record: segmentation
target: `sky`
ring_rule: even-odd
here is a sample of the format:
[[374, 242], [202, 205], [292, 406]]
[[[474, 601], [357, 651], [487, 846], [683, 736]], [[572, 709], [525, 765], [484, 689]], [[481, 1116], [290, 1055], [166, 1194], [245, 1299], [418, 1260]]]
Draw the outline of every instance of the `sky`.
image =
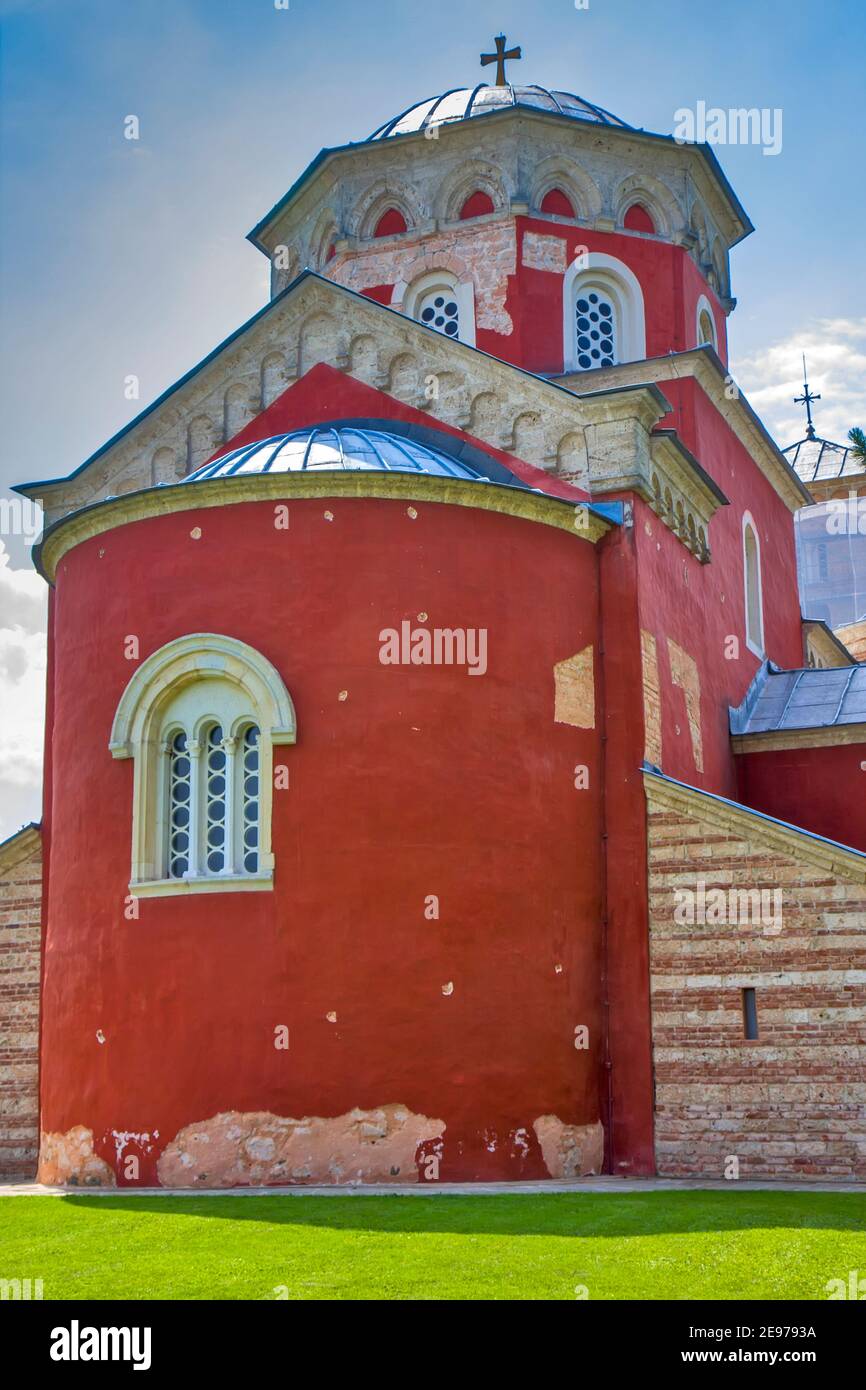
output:
[[[244, 238], [321, 148], [363, 138], [392, 115], [428, 95], [483, 80], [477, 60], [501, 30], [524, 50], [513, 79], [576, 92], [639, 127], [671, 134], [679, 109], [755, 107], [782, 111], [781, 150], [766, 156], [759, 145], [718, 146], [715, 151], [757, 230], [731, 254], [737, 308], [729, 321], [731, 369], [782, 446], [802, 436], [800, 353], [806, 352], [819, 432], [836, 440], [866, 420], [866, 277], [863, 270], [866, 9], [861, 0], [688, 0], [495, 0], [370, 0], [126, 0], [0, 0], [0, 504], [10, 483], [68, 473], [268, 300], [268, 262]], [[44, 584], [32, 571], [23, 537], [0, 533], [0, 839], [38, 816], [44, 664]], [[140, 398], [126, 399], [126, 377], [139, 377]], [[138, 118], [140, 139], [123, 136], [129, 115]]]

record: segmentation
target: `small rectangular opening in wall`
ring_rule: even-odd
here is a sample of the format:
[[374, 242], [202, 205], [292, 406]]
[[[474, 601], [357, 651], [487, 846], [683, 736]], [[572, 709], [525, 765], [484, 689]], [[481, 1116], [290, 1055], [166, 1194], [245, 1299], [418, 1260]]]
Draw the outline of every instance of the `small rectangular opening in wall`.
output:
[[742, 988], [742, 997], [744, 1032], [744, 1038], [754, 1040], [758, 1038], [758, 1027], [756, 997], [756, 990], [752, 987]]

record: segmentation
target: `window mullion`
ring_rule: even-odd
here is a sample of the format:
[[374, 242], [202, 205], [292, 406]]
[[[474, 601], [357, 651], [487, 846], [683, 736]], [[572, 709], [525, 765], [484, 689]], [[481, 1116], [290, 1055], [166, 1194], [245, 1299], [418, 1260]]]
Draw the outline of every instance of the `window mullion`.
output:
[[238, 739], [234, 737], [226, 737], [223, 741], [222, 746], [225, 753], [225, 817], [224, 864], [223, 873], [229, 875], [237, 872], [236, 861], [236, 832], [235, 827], [237, 803], [242, 793], [236, 772], [236, 754]]
[[189, 742], [189, 753], [191, 761], [190, 796], [190, 858], [188, 876], [197, 877], [201, 872], [202, 848], [203, 837], [202, 833], [203, 811], [202, 782], [206, 770], [201, 757], [203, 749], [199, 738]]

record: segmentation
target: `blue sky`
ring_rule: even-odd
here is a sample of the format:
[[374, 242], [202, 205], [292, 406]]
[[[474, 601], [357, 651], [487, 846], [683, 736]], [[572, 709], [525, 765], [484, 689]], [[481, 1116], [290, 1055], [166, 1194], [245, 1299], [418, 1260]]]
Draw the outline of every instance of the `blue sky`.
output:
[[[767, 158], [758, 146], [720, 147], [715, 151], [757, 229], [732, 255], [733, 287], [740, 303], [730, 322], [732, 367], [751, 400], [784, 445], [802, 431], [791, 398], [799, 380], [799, 351], [808, 350], [812, 385], [823, 394], [816, 423], [831, 438], [866, 420], [866, 312], [863, 265], [866, 9], [859, 0], [727, 0], [642, 0], [592, 0], [581, 10], [572, 1], [382, 0], [368, 4], [291, 0], [287, 11], [266, 0], [0, 0], [2, 107], [0, 114], [0, 284], [3, 441], [0, 484], [68, 472], [267, 300], [267, 263], [244, 236], [321, 147], [361, 138], [400, 109], [434, 92], [483, 80], [477, 58], [501, 29], [524, 50], [514, 78], [575, 91], [644, 128], [670, 133], [679, 107], [779, 107], [783, 113], [783, 151]], [[21, 629], [37, 651], [29, 580], [23, 543], [8, 536], [0, 561], [0, 635]], [[0, 805], [18, 765], [31, 769], [0, 813], [0, 834], [38, 810], [31, 771], [39, 762], [20, 742], [0, 747]], [[10, 658], [0, 639], [0, 729], [9, 699], [20, 710], [22, 676], [2, 686]], [[123, 139], [123, 119], [133, 113], [140, 120], [140, 141]], [[140, 401], [124, 399], [124, 377], [140, 377]]]

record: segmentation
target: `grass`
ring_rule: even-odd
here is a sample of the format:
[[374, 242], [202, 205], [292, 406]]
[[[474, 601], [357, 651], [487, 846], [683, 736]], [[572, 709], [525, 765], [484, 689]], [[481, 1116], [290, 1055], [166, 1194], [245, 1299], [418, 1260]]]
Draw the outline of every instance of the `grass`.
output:
[[862, 1195], [795, 1192], [660, 1191], [643, 1193], [409, 1197], [312, 1197], [275, 1195], [243, 1197], [10, 1196], [0, 1200], [0, 1278], [42, 1278], [45, 1299], [343, 1299], [574, 1300], [581, 1284], [593, 1300], [670, 1299], [827, 1299], [826, 1282], [859, 1269], [866, 1276], [866, 1199]]

